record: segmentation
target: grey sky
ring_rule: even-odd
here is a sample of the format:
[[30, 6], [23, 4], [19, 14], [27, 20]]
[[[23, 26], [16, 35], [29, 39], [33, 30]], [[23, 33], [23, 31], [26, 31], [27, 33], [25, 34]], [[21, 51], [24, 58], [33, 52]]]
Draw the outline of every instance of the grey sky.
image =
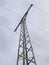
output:
[[[31, 3], [36, 4], [36, 7], [34, 6], [32, 7], [27, 17], [27, 22], [26, 20], [27, 25], [31, 40], [34, 51], [35, 56], [37, 63], [37, 65], [49, 65], [49, 0], [37, 0], [39, 1], [35, 0], [27, 0], [29, 1], [25, 0], [0, 0], [0, 65], [4, 65], [2, 64], [7, 65], [16, 65], [17, 53], [18, 46], [19, 40], [20, 26], [15, 34], [13, 31], [19, 22], [21, 18], [26, 11], [30, 4]], [[41, 9], [38, 9], [39, 7]], [[33, 43], [34, 40], [35, 43]], [[36, 8], [37, 6], [38, 8]]]

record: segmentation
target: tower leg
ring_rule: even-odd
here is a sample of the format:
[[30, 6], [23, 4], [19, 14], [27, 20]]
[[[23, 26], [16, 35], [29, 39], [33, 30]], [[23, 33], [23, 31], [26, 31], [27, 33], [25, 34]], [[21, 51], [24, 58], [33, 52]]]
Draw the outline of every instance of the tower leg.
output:
[[[32, 46], [29, 35], [26, 24], [26, 22], [23, 22], [21, 25], [20, 37], [19, 42], [18, 54], [17, 61], [17, 65], [21, 65], [20, 64], [23, 65], [36, 65], [36, 62], [33, 50]], [[19, 62], [21, 59], [22, 61], [19, 63]], [[20, 51], [20, 49], [21, 49], [21, 50]], [[21, 63], [22, 63], [23, 64], [21, 64]]]

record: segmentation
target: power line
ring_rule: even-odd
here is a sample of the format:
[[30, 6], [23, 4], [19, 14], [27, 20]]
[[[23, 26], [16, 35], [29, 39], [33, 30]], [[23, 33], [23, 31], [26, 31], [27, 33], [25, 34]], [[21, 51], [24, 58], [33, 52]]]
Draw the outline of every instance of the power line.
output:
[[[45, 48], [44, 48], [38, 44], [33, 41], [32, 41], [34, 44], [41, 48], [45, 51], [49, 53], [49, 51]], [[0, 26], [2, 26], [8, 29], [8, 30], [13, 32], [11, 29], [4, 25], [0, 24]]]
[[[9, 12], [19, 16], [20, 17], [22, 17], [18, 15], [20, 14], [18, 14], [6, 7], [1, 3], [1, 0], [0, 2], [0, 6], [4, 7], [5, 9], [9, 11]], [[10, 32], [11, 30], [11, 29], [4, 25], [0, 24], [0, 26], [2, 26], [9, 30]]]
[[49, 15], [36, 6], [34, 5], [36, 9], [37, 9], [44, 14], [49, 17]]
[[[13, 13], [19, 16], [20, 18], [20, 15], [19, 15], [6, 7], [2, 5], [1, 6], [3, 7], [12, 13]], [[46, 53], [48, 51], [49, 53], [49, 51], [42, 47], [38, 44], [36, 44], [34, 41], [33, 43], [39, 46], [41, 48], [45, 50], [46, 50]], [[11, 32], [11, 29], [10, 29], [4, 25], [2, 25], [0, 24], [2, 26], [10, 30]], [[35, 26], [37, 27], [36, 24]], [[38, 28], [40, 29], [39, 26]], [[42, 30], [42, 29], [41, 28], [41, 30]]]
[[32, 41], [34, 44], [43, 49], [43, 50], [49, 54], [49, 50], [48, 50], [45, 48], [44, 48], [38, 44], [33, 41]]
[[[33, 41], [32, 41], [34, 44], [41, 48], [49, 54], [49, 51], [45, 48], [44, 48], [38, 44]], [[44, 14], [49, 17], [49, 15], [47, 14], [39, 8], [35, 6], [37, 5], [35, 4], [34, 6], [40, 11]], [[47, 33], [49, 36], [49, 33], [45, 31], [36, 25], [33, 24], [33, 25], [42, 31]], [[31, 4], [29, 1], [27, 2]], [[38, 4], [40, 2], [39, 0]]]
[[[16, 14], [14, 15], [18, 15], [20, 18], [21, 16], [8, 8], [2, 5], [0, 5], [10, 12]], [[49, 35], [49, 33], [44, 30], [36, 25], [34, 23], [33, 25], [42, 31]], [[7, 27], [7, 29], [8, 29], [8, 28]]]
[[2, 24], [0, 24], [0, 26], [2, 26], [10, 31], [13, 31], [11, 29], [6, 26]]
[[[49, 15], [36, 6], [36, 3], [35, 5], [33, 4], [35, 7], [37, 9], [45, 15], [49, 17]], [[49, 32], [46, 31], [34, 24], [33, 25], [42, 31], [49, 35]], [[31, 3], [27, 0], [30, 5]], [[40, 0], [37, 2], [39, 3], [40, 1]]]
[[[33, 41], [32, 41], [34, 44], [41, 48], [45, 51], [49, 53], [49, 51], [45, 48], [44, 48], [38, 44]], [[10, 31], [11, 31], [11, 29], [4, 25], [0, 24], [0, 26], [2, 26], [6, 28]], [[12, 30], [12, 32], [13, 32], [13, 31]]]
[[[35, 7], [37, 9], [45, 15], [49, 17], [49, 15], [36, 6], [36, 3], [35, 5], [33, 3], [33, 7], [34, 5]], [[19, 16], [20, 18], [21, 16], [13, 11], [6, 7], [2, 4], [0, 5], [2, 6], [12, 13], [13, 13]], [[31, 4], [28, 0], [26, 1]], [[40, 1], [39, 0], [39, 2], [40, 2]]]
[[[46, 13], [36, 6], [36, 4], [33, 4], [35, 8], [39, 10], [40, 12], [49, 17], [49, 14]], [[26, 1], [30, 4], [31, 4], [28, 0]], [[39, 0], [38, 4], [40, 2]]]
[[5, 6], [1, 3], [0, 2], [0, 6], [4, 7], [5, 9], [9, 11], [9, 12], [19, 16], [20, 18], [21, 16], [20, 15], [11, 10], [7, 7]]
[[0, 26], [2, 26], [10, 30], [7, 26], [0, 24]]
[[48, 32], [44, 30], [40, 27], [37, 26], [39, 25], [32, 24], [33, 26], [37, 28], [41, 31], [49, 35], [49, 32]]
[[[14, 12], [8, 8], [2, 5], [2, 7], [3, 7], [12, 13], [13, 13], [19, 16], [20, 18], [21, 16], [20, 15]], [[47, 33], [49, 36], [49, 33], [45, 31], [36, 25], [33, 25], [42, 31]], [[41, 10], [40, 9], [40, 11], [41, 11]]]

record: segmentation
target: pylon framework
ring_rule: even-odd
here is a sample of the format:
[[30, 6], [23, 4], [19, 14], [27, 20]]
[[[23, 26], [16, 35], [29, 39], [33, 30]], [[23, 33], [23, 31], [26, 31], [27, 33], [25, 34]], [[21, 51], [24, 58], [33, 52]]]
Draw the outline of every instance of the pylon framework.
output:
[[15, 65], [36, 65], [36, 62], [33, 50], [32, 46], [29, 35], [27, 28], [26, 21], [26, 19], [28, 12], [30, 9], [32, 5], [32, 3], [29, 8], [23, 17], [18, 25], [14, 31], [15, 32], [21, 23], [20, 37], [19, 42], [18, 53], [17, 60], [17, 64]]

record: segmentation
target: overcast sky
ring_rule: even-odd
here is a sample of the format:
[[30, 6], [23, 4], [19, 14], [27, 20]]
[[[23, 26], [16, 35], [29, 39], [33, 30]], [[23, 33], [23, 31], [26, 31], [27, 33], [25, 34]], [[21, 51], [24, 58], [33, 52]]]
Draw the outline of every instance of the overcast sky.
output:
[[17, 55], [18, 43], [19, 45], [19, 40], [20, 26], [18, 29], [15, 34], [14, 32], [13, 32], [16, 26], [17, 26], [21, 19], [23, 15], [27, 10], [30, 5], [30, 3], [34, 3], [32, 4], [36, 5], [32, 7], [27, 17], [27, 21], [26, 21], [28, 29], [32, 44], [34, 51], [35, 56], [37, 64], [38, 65], [49, 65], [49, 0], [37, 0], [39, 1], [35, 0], [0, 0], [0, 65], [16, 65]]

